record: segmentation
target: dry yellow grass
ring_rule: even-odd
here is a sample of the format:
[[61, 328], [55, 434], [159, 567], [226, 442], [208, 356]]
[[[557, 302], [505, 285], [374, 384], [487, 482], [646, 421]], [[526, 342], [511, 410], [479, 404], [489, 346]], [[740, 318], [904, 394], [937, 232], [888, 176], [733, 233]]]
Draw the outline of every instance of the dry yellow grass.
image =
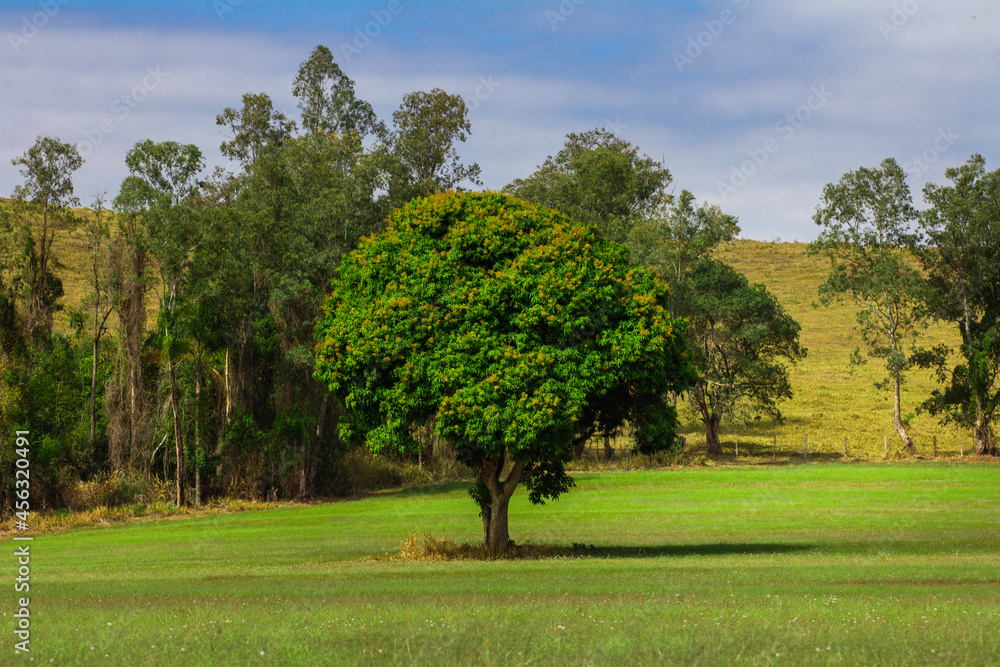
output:
[[[807, 436], [809, 452], [820, 458], [842, 456], [845, 436], [850, 458], [882, 458], [887, 440], [890, 458], [899, 457], [901, 446], [892, 426], [892, 391], [875, 389], [874, 383], [884, 377], [884, 362], [872, 358], [863, 368], [849, 365], [850, 354], [861, 343], [854, 331], [856, 308], [848, 302], [827, 307], [818, 304], [818, 288], [829, 273], [828, 259], [808, 256], [805, 243], [772, 243], [742, 240], [721, 249], [719, 257], [745, 274], [751, 282], [764, 284], [802, 326], [801, 342], [808, 350], [808, 357], [791, 370], [794, 398], [782, 405], [785, 424], [763, 423], [748, 427], [731, 424], [726, 430], [727, 452], [733, 452], [738, 437], [742, 456], [745, 447], [756, 454], [769, 455], [776, 435], [779, 451], [801, 453]], [[971, 434], [941, 425], [930, 415], [919, 414], [910, 421], [910, 432], [923, 456], [933, 455], [933, 438], [937, 437], [939, 457], [960, 455], [960, 435], [967, 454], [971, 444]], [[903, 413], [913, 413], [936, 386], [931, 372], [917, 369], [908, 374], [902, 397]], [[957, 332], [946, 326], [934, 325], [924, 334], [924, 343], [957, 342]], [[703, 435], [692, 428], [688, 440], [704, 442]]]

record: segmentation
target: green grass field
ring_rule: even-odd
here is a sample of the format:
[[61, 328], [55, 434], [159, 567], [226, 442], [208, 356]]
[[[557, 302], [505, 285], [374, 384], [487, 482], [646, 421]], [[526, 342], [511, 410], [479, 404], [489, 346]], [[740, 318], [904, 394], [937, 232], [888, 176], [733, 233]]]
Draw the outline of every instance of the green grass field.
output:
[[[532, 508], [520, 489], [511, 505], [511, 533], [517, 542], [577, 547], [576, 556], [514, 561], [409, 561], [390, 557], [401, 540], [414, 532], [476, 541], [480, 526], [464, 484], [418, 487], [357, 501], [143, 523], [41, 535], [32, 544], [32, 656], [35, 663], [144, 665], [361, 664], [519, 665], [658, 664], [1000, 665], [1000, 466], [974, 463], [741, 466], [577, 475], [578, 487], [556, 503]], [[8, 632], [0, 663], [28, 664], [13, 654], [13, 635]], [[5, 583], [4, 611], [10, 628], [14, 594]], [[6, 572], [14, 572], [13, 545], [5, 540]]]

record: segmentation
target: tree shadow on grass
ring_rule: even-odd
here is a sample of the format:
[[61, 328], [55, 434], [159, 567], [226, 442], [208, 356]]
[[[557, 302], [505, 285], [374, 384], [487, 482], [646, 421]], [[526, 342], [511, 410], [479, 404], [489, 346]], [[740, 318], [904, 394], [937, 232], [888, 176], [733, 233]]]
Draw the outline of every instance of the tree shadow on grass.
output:
[[573, 555], [582, 557], [605, 558], [645, 558], [707, 556], [742, 555], [769, 555], [791, 553], [815, 550], [815, 545], [768, 543], [750, 544], [716, 543], [710, 544], [668, 545], [648, 546], [599, 546], [580, 544], [574, 544], [572, 548]]
[[410, 560], [536, 560], [554, 558], [591, 558], [614, 559], [663, 558], [675, 557], [743, 555], [771, 555], [816, 550], [816, 545], [769, 543], [743, 544], [727, 543], [629, 546], [599, 546], [576, 543], [571, 547], [547, 544], [517, 543], [511, 542], [509, 548], [501, 550], [489, 549], [481, 543], [456, 543], [446, 538], [414, 534], [400, 542], [400, 553], [389, 557]]

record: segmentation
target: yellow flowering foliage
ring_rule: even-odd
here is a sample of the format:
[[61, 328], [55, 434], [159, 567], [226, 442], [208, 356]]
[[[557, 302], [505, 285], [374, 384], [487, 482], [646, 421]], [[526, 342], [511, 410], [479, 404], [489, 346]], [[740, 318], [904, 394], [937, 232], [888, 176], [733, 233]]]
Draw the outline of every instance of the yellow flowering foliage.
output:
[[668, 288], [649, 271], [630, 267], [625, 247], [606, 241], [595, 228], [574, 222], [557, 212], [498, 193], [449, 193], [416, 200], [391, 215], [385, 233], [367, 238], [345, 260], [317, 331], [317, 375], [347, 407], [341, 435], [364, 439], [373, 450], [412, 448], [411, 427], [434, 419], [436, 433], [454, 443], [469, 461], [500, 454], [538, 466], [569, 460], [574, 438], [629, 419], [638, 427], [637, 444], [646, 452], [673, 446], [676, 415], [663, 398], [668, 391], [685, 389], [695, 378], [681, 339], [685, 323], [671, 320], [666, 309]]

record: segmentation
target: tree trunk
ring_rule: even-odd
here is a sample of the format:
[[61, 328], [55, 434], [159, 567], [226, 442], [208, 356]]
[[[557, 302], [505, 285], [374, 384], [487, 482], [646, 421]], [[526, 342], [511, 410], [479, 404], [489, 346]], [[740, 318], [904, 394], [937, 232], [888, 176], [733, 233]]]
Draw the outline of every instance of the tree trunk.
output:
[[982, 415], [977, 415], [977, 419], [974, 430], [975, 442], [975, 451], [977, 455], [988, 455], [997, 453], [992, 446], [990, 430], [988, 421], [984, 419]]
[[133, 246], [129, 282], [126, 288], [124, 325], [126, 341], [126, 350], [129, 378], [129, 419], [128, 459], [132, 461], [139, 455], [144, 461], [148, 459], [147, 469], [153, 465], [152, 460], [146, 457], [140, 447], [145, 431], [145, 405], [142, 366], [142, 340], [146, 322], [145, 294], [142, 279], [145, 272], [145, 257], [143, 252]]
[[323, 397], [317, 418], [317, 423], [315, 431], [315, 444], [317, 449], [322, 446], [323, 441], [325, 434], [325, 424], [331, 395], [328, 391], [324, 390]]
[[495, 552], [502, 552], [507, 550], [511, 544], [508, 527], [508, 512], [510, 496], [491, 497], [490, 512], [485, 527], [485, 539], [484, 544], [488, 550]]
[[95, 330], [92, 348], [93, 356], [91, 386], [90, 397], [90, 444], [92, 449], [96, 441], [96, 395], [97, 383], [98, 361], [98, 349], [99, 345], [100, 329], [97, 325], [97, 310], [95, 307]]
[[691, 388], [691, 397], [699, 410], [702, 421], [706, 429], [707, 456], [718, 456], [722, 454], [722, 450], [718, 435], [718, 428], [722, 418], [714, 412], [708, 395], [707, 384], [705, 380], [701, 380]]
[[706, 428], [706, 434], [707, 454], [710, 456], [718, 456], [722, 454], [722, 449], [718, 434], [719, 418], [714, 416], [702, 418]]
[[[989, 419], [984, 410], [979, 392], [973, 386], [972, 391], [974, 402], [973, 406], [975, 419], [974, 434], [974, 449], [977, 454], [982, 455], [993, 453], [991, 445], [989, 423]], [[972, 309], [964, 282], [962, 288], [964, 324], [963, 331], [966, 347], [971, 351], [974, 347], [971, 329]], [[969, 356], [970, 376], [972, 373], [971, 353]]]
[[611, 459], [614, 455], [614, 451], [610, 444], [610, 435], [606, 432], [603, 437], [604, 441], [604, 452], [607, 459]]
[[168, 356], [168, 367], [175, 440], [175, 448], [177, 464], [176, 475], [176, 506], [183, 506], [185, 498], [184, 490], [185, 469], [184, 452], [180, 420], [179, 393], [176, 381], [174, 360]]
[[508, 513], [509, 501], [519, 483], [525, 467], [523, 462], [516, 463], [505, 481], [500, 479], [505, 460], [505, 454], [495, 458], [486, 459], [480, 467], [479, 478], [487, 487], [490, 497], [489, 507], [483, 518], [484, 526], [484, 545], [489, 552], [498, 553], [508, 550], [512, 545], [508, 529]]
[[202, 457], [201, 430], [201, 376], [202, 366], [200, 349], [196, 360], [197, 366], [195, 370], [195, 406], [194, 425], [195, 483], [195, 497], [194, 501], [196, 506], [200, 506], [202, 502], [201, 491], [200, 468], [200, 464]]
[[573, 459], [579, 459], [583, 456], [592, 433], [589, 429], [573, 441]]
[[901, 417], [901, 389], [900, 374], [897, 368], [894, 374], [894, 406], [893, 425], [903, 445], [905, 451], [916, 456], [917, 450], [912, 440], [907, 433]]
[[303, 499], [307, 497], [307, 455], [308, 449], [307, 444], [304, 442], [298, 446], [298, 487], [297, 499]]
[[232, 393], [230, 379], [230, 350], [227, 346], [225, 354], [225, 368], [224, 372], [225, 396], [225, 426], [229, 426], [232, 409]]

